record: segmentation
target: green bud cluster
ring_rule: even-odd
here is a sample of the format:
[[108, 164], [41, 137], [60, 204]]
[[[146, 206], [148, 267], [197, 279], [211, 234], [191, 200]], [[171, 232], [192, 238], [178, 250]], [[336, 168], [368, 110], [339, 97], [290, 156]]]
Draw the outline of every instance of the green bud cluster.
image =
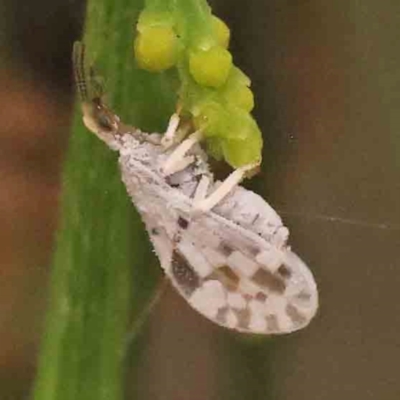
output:
[[140, 68], [153, 72], [161, 72], [175, 67], [179, 75], [180, 85], [178, 106], [182, 114], [191, 119], [196, 129], [201, 129], [206, 140], [209, 153], [217, 159], [222, 158], [235, 168], [245, 165], [261, 162], [262, 137], [259, 128], [250, 113], [254, 106], [253, 94], [250, 88], [250, 79], [238, 68], [233, 63], [231, 54], [228, 49], [230, 36], [229, 28], [223, 21], [213, 15], [205, 0], [148, 0], [136, 26], [137, 34], [134, 45], [135, 57]]

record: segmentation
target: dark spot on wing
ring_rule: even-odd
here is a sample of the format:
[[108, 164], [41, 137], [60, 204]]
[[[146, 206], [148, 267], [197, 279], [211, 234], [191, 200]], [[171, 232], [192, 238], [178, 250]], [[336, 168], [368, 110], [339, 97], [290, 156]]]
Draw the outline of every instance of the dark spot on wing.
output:
[[265, 302], [268, 296], [264, 293], [262, 292], [258, 292], [255, 296], [255, 300], [262, 302]]
[[270, 272], [260, 267], [251, 279], [257, 284], [268, 289], [269, 290], [274, 292], [283, 293], [286, 287], [285, 284], [281, 278], [276, 276]]
[[286, 307], [286, 311], [287, 315], [291, 318], [295, 326], [296, 325], [303, 325], [306, 321], [306, 317], [293, 305], [289, 303], [288, 303]]
[[160, 233], [158, 229], [156, 228], [151, 228], [150, 230], [150, 234], [154, 236], [158, 236]]
[[232, 311], [235, 313], [238, 319], [238, 327], [244, 329], [248, 329], [250, 321], [250, 310], [248, 309], [239, 310], [233, 309]]
[[311, 296], [308, 292], [302, 291], [296, 295], [295, 298], [306, 301], [310, 300]]
[[175, 251], [172, 256], [172, 275], [175, 281], [181, 290], [189, 297], [200, 285], [200, 279], [195, 271], [188, 263], [181, 254]]
[[256, 258], [256, 256], [260, 253], [260, 249], [253, 247], [248, 247], [247, 249], [251, 257]]
[[304, 290], [303, 290], [300, 292], [292, 297], [292, 302], [301, 306], [305, 306], [308, 307], [310, 302], [311, 297], [310, 293], [309, 293]]
[[236, 275], [234, 271], [228, 266], [225, 265], [221, 267], [216, 269], [207, 279], [211, 279], [209, 280], [215, 279], [221, 282], [228, 291], [233, 291], [237, 290], [240, 278]]
[[290, 278], [292, 274], [291, 270], [285, 265], [281, 265], [277, 270], [278, 274], [281, 276], [286, 279]]
[[234, 250], [227, 244], [223, 242], [222, 242], [219, 247], [219, 249], [223, 255], [227, 257], [231, 255], [232, 254]]
[[179, 227], [183, 229], [187, 229], [189, 225], [189, 221], [184, 218], [180, 216], [179, 215], [178, 222]]

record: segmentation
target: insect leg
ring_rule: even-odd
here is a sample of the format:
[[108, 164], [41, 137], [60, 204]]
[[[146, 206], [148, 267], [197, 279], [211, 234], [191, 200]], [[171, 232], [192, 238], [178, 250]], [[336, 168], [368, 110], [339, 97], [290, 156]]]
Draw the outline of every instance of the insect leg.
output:
[[226, 194], [227, 195], [241, 182], [248, 172], [254, 170], [258, 165], [251, 164], [238, 168], [231, 173], [208, 197], [199, 200], [194, 202], [194, 212], [206, 212], [210, 210], [221, 201], [225, 198]]
[[196, 204], [202, 201], [206, 198], [210, 184], [211, 181], [209, 176], [204, 174], [203, 176], [202, 174], [200, 181], [197, 186], [194, 194], [193, 199], [194, 203]]
[[190, 156], [186, 156], [186, 153], [197, 143], [201, 140], [203, 135], [201, 131], [197, 131], [193, 133], [176, 147], [176, 149], [172, 152], [164, 163], [161, 169], [164, 176], [167, 176], [178, 171], [183, 169], [195, 160]]
[[170, 118], [166, 132], [162, 135], [161, 143], [162, 147], [166, 150], [176, 144], [181, 143], [188, 134], [192, 126], [188, 123], [182, 123], [179, 115], [180, 111], [180, 106], [178, 109]]
[[178, 113], [174, 113], [171, 117], [166, 131], [161, 141], [162, 146], [166, 149], [170, 147], [174, 144], [180, 120]]
[[165, 176], [168, 176], [180, 171], [181, 171], [187, 167], [195, 161], [195, 157], [193, 155], [187, 156], [186, 156], [176, 160], [171, 166], [170, 165], [166, 171], [164, 166], [163, 170], [162, 170]]

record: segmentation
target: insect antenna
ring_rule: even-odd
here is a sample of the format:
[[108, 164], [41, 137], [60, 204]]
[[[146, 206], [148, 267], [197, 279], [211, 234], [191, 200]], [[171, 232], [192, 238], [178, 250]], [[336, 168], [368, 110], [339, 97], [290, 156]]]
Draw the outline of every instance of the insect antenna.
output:
[[89, 100], [88, 87], [85, 68], [85, 47], [83, 43], [79, 41], [76, 41], [73, 46], [73, 53], [72, 57], [75, 85], [80, 97], [82, 102], [88, 102]]
[[112, 140], [115, 133], [119, 131], [120, 123], [119, 118], [105, 104], [102, 99], [103, 87], [96, 75], [93, 66], [87, 67], [85, 53], [85, 47], [82, 42], [76, 41], [73, 46], [72, 56], [75, 84], [82, 102], [83, 119], [86, 127], [107, 143]]

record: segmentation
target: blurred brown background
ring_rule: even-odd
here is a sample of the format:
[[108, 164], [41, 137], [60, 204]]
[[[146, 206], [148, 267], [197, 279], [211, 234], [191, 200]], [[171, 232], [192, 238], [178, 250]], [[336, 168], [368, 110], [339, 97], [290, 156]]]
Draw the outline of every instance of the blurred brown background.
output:
[[[237, 62], [252, 79], [257, 102], [255, 113], [265, 136], [264, 172], [249, 184], [265, 195], [291, 228], [291, 244], [311, 266], [320, 288], [321, 308], [318, 316], [308, 329], [290, 336], [254, 341], [218, 328], [196, 314], [171, 290], [158, 305], [148, 327], [140, 339], [140, 363], [131, 368], [128, 384], [128, 395], [137, 399], [275, 399], [398, 399], [400, 394], [400, 304], [399, 300], [400, 266], [398, 253], [400, 240], [400, 54], [398, 43], [400, 20], [400, 2], [318, 1], [216, 1], [213, 9], [228, 22], [233, 32], [232, 48]], [[0, 121], [0, 399], [20, 399], [27, 398], [34, 372], [45, 307], [50, 259], [56, 222], [62, 158], [67, 145], [72, 98], [70, 55], [72, 42], [80, 36], [84, 7], [83, 1], [39, 0], [32, 2], [21, 0], [0, 0]]]

